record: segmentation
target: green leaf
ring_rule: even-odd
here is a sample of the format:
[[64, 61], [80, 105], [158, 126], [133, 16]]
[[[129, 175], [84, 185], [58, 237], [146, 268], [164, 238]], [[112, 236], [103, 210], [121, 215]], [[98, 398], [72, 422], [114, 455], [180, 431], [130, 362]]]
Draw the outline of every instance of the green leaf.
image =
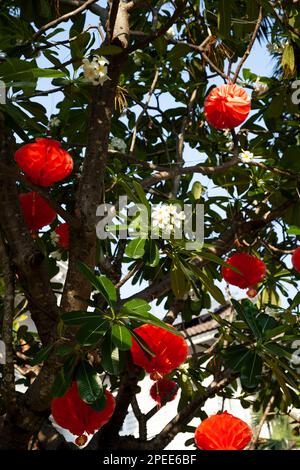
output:
[[119, 348], [121, 350], [127, 350], [131, 348], [132, 343], [132, 339], [130, 331], [123, 325], [121, 324], [114, 324], [112, 328], [111, 335], [112, 333], [112, 340], [115, 346]]
[[117, 292], [115, 287], [113, 283], [105, 276], [100, 276], [98, 277], [99, 285], [99, 291], [107, 301], [111, 308], [114, 309], [115, 304], [117, 300]]
[[122, 352], [118, 348], [114, 346], [112, 342], [111, 335], [107, 335], [103, 343], [102, 348], [102, 360], [101, 364], [104, 370], [108, 373], [112, 375], [118, 376], [122, 371], [124, 367], [124, 357]]
[[219, 304], [223, 305], [227, 304], [224, 296], [220, 289], [211, 282], [207, 276], [202, 272], [204, 271], [198, 270], [198, 275], [205, 288], [211, 295]]
[[78, 269], [85, 278], [89, 280], [93, 287], [100, 293], [101, 293], [112, 309], [114, 309], [115, 303], [117, 300], [117, 293], [114, 285], [109, 279], [104, 276], [97, 276], [93, 273], [91, 269], [83, 263], [78, 260], [76, 264]]
[[30, 363], [31, 366], [33, 366], [41, 363], [47, 358], [51, 351], [54, 345], [52, 344], [50, 345], [40, 349], [31, 360]]
[[54, 381], [52, 388], [52, 397], [60, 397], [64, 395], [70, 387], [72, 382], [74, 370], [77, 364], [78, 359], [77, 356], [70, 356], [65, 362], [63, 366], [58, 373]]
[[133, 330], [131, 330], [131, 333], [133, 337], [138, 344], [144, 352], [147, 357], [148, 355], [149, 360], [151, 360], [151, 358], [155, 357], [155, 353], [151, 350], [147, 343], [138, 333]]
[[146, 265], [147, 265], [151, 267], [156, 267], [159, 263], [160, 258], [159, 254], [159, 250], [155, 240], [150, 239], [146, 241], [146, 248], [147, 260]]
[[122, 307], [121, 312], [127, 314], [132, 313], [130, 314], [135, 314], [138, 316], [147, 316], [151, 309], [151, 306], [145, 300], [139, 299], [134, 299], [125, 303]]
[[37, 78], [62, 78], [66, 77], [66, 74], [63, 72], [58, 70], [52, 69], [48, 69], [34, 68], [30, 70], [30, 71], [36, 79]]
[[180, 268], [178, 264], [178, 263], [173, 262], [172, 264], [171, 271], [171, 284], [172, 290], [174, 294], [177, 299], [183, 299], [189, 288], [189, 284], [184, 273], [183, 272]]
[[101, 411], [105, 408], [106, 402], [106, 396], [104, 392], [94, 403], [90, 404], [90, 406], [96, 411]]
[[87, 361], [84, 361], [79, 364], [76, 375], [76, 380], [79, 394], [83, 401], [89, 404], [95, 403], [103, 394], [103, 390], [102, 383], [100, 376], [96, 371]]
[[128, 257], [134, 259], [138, 259], [143, 257], [145, 253], [145, 247], [146, 239], [144, 238], [134, 238], [134, 239], [130, 241], [126, 248], [125, 253]]
[[284, 70], [285, 76], [285, 78], [289, 77], [294, 75], [296, 70], [295, 65], [295, 57], [294, 48], [292, 44], [289, 43], [285, 45], [282, 57], [282, 66]]
[[89, 346], [96, 345], [100, 341], [101, 341], [105, 334], [109, 331], [110, 327], [110, 323], [106, 320], [100, 318], [96, 321], [92, 321], [83, 325], [76, 335], [76, 339], [80, 345], [87, 347]]
[[122, 48], [119, 47], [114, 45], [110, 45], [108, 46], [101, 46], [101, 48], [97, 49], [94, 51], [94, 55], [98, 55], [109, 56], [117, 55], [123, 52]]
[[226, 38], [230, 36], [231, 26], [231, 0], [219, 0], [218, 7], [218, 29], [221, 36]]
[[255, 337], [257, 339], [261, 337], [261, 331], [257, 323], [254, 313], [247, 311], [244, 307], [245, 303], [244, 306], [234, 299], [232, 299], [232, 304], [238, 315], [240, 319], [242, 319], [250, 329]]
[[262, 369], [263, 363], [261, 358], [256, 352], [250, 351], [249, 352], [242, 365], [241, 372], [241, 382], [242, 386], [248, 389], [253, 389], [257, 388], [261, 380]]
[[94, 323], [98, 321], [102, 321], [103, 320], [98, 313], [83, 311], [73, 311], [69, 312], [66, 312], [61, 315], [61, 318], [66, 325], [80, 325], [85, 324], [90, 322]]

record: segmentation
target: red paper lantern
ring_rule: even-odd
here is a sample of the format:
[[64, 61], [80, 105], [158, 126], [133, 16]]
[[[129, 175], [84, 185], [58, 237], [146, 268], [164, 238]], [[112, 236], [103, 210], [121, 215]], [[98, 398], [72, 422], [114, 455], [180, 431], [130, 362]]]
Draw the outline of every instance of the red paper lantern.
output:
[[226, 412], [214, 415], [202, 421], [202, 422], [196, 430], [195, 435], [195, 440], [197, 447], [203, 450], [242, 450], [248, 445], [252, 437], [252, 432], [249, 426], [242, 420]]
[[300, 247], [299, 247], [295, 249], [292, 256], [292, 264], [294, 268], [297, 272], [300, 272]]
[[36, 231], [52, 223], [56, 216], [56, 212], [52, 208], [45, 199], [35, 192], [30, 192], [28, 193], [23, 193], [19, 195], [19, 199], [21, 208], [25, 222], [28, 227], [29, 231]]
[[59, 238], [58, 242], [58, 245], [67, 250], [69, 249], [69, 227], [67, 223], [62, 223], [55, 228], [55, 231]]
[[68, 152], [61, 148], [61, 143], [53, 139], [43, 138], [39, 138], [33, 143], [27, 144], [18, 149], [14, 157], [16, 162], [31, 182], [37, 185], [46, 187], [64, 179], [72, 172], [73, 166], [73, 161]]
[[218, 129], [231, 129], [237, 127], [245, 121], [249, 114], [251, 107], [251, 101], [248, 95], [244, 89], [234, 84], [225, 84], [215, 88], [210, 92], [205, 101], [204, 108], [205, 117], [210, 125]]
[[228, 267], [222, 266], [222, 275], [226, 282], [232, 285], [237, 286], [243, 289], [248, 288], [253, 288], [258, 283], [263, 280], [266, 274], [266, 267], [263, 261], [262, 261], [256, 257], [243, 252], [244, 253], [235, 253], [232, 257], [228, 258], [226, 262], [234, 267], [239, 270], [241, 274], [235, 271]]
[[151, 386], [150, 390], [150, 394], [151, 398], [159, 404], [159, 405], [164, 404], [175, 399], [178, 389], [178, 384], [175, 382], [171, 380], [166, 379], [162, 379], [157, 381]]
[[115, 400], [112, 394], [107, 390], [105, 390], [106, 401], [104, 409], [100, 411], [96, 411], [89, 405], [82, 400], [78, 392], [77, 383], [74, 381], [69, 389], [64, 396], [52, 399], [51, 408], [52, 415], [58, 425], [65, 429], [69, 430], [74, 435], [78, 436], [75, 442], [79, 445], [84, 445], [87, 439], [85, 434], [92, 434], [99, 429], [109, 421], [115, 409]]
[[146, 353], [145, 353], [133, 337], [132, 342], [131, 350], [133, 361], [135, 364], [145, 369], [150, 374], [154, 381], [169, 373], [185, 361], [188, 353], [188, 346], [183, 337], [174, 334], [168, 331], [163, 328], [148, 324], [145, 324], [133, 330], [143, 339], [155, 356], [153, 357]]

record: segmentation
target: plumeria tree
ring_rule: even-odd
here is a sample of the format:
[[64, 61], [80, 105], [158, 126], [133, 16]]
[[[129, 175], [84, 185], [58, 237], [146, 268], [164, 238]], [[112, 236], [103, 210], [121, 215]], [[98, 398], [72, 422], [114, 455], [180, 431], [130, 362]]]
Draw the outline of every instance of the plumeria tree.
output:
[[[228, 399], [237, 393], [243, 407], [253, 407], [263, 420], [253, 431], [252, 449], [259, 445], [259, 430], [272, 413], [288, 416], [293, 408], [299, 408], [299, 324], [298, 261], [295, 253], [293, 269], [289, 256], [295, 251], [300, 233], [299, 164], [300, 13], [298, 1], [146, 0], [0, 0], [0, 77], [2, 81], [0, 113], [1, 152], [0, 157], [0, 317], [5, 355], [0, 384], [0, 448], [12, 449], [49, 448], [56, 432], [48, 419], [57, 404], [73, 390], [84, 416], [92, 416], [85, 431], [97, 430], [87, 449], [163, 449], [196, 418], [206, 424], [196, 432], [196, 444], [201, 448], [210, 436], [203, 407], [208, 399], [217, 395]], [[155, 437], [147, 439], [147, 422], [158, 410], [156, 406], [146, 415], [139, 409], [136, 397], [148, 363], [160, 357], [158, 336], [165, 333], [185, 342], [178, 330], [205, 311], [228, 304], [233, 308], [230, 318], [214, 315], [219, 327], [214, 343], [205, 351], [175, 360], [181, 347], [171, 349], [167, 358], [171, 366], [152, 378], [172, 381], [167, 397], [159, 396], [162, 407], [180, 390], [178, 413]], [[239, 85], [248, 95], [251, 106], [240, 125], [216, 128], [204, 109], [205, 98], [216, 85]], [[264, 61], [273, 59], [274, 76], [259, 77], [247, 67], [247, 60], [258, 43], [267, 50]], [[119, 435], [131, 404], [139, 423], [139, 438]], [[204, 239], [182, 232], [182, 224], [189, 218], [203, 227]], [[262, 263], [259, 268], [248, 259], [231, 270], [231, 255], [246, 253]], [[112, 216], [109, 223], [118, 229], [110, 236], [103, 236], [102, 225], [108, 211]], [[251, 434], [246, 425], [240, 429], [240, 449], [249, 443]], [[62, 265], [68, 267], [62, 285], [53, 279]], [[241, 285], [236, 280], [258, 272], [255, 281]], [[121, 205], [125, 195], [132, 210], [125, 215]], [[234, 292], [224, 281], [252, 290]], [[146, 324], [161, 332], [142, 336]], [[160, 318], [151, 311], [156, 302], [161, 310]], [[29, 327], [21, 322], [25, 315], [33, 321]], [[106, 413], [105, 418], [96, 421], [94, 413]], [[18, 383], [25, 385], [25, 393], [20, 393]], [[49, 116], [49, 107], [54, 101], [56, 106]], [[151, 219], [152, 234], [145, 229]], [[57, 445], [73, 447], [57, 439]], [[157, 397], [158, 385], [151, 394]], [[210, 377], [211, 385], [202, 385]]]

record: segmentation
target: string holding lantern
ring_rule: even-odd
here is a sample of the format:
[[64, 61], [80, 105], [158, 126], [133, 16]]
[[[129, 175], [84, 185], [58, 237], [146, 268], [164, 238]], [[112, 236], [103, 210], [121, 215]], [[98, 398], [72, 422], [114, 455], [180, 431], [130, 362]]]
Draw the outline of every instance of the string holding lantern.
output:
[[25, 144], [17, 150], [14, 157], [16, 162], [20, 168], [32, 183], [39, 186], [47, 187], [66, 178], [73, 171], [73, 160], [68, 152], [61, 148], [61, 143], [55, 140], [47, 138], [37, 138], [34, 143]]
[[197, 428], [195, 432], [195, 442], [198, 448], [202, 450], [243, 450], [248, 445], [252, 438], [252, 432], [250, 426], [242, 420], [232, 415], [226, 411], [223, 413], [217, 414], [203, 420]]
[[257, 294], [255, 287], [257, 284], [263, 280], [266, 274], [266, 266], [264, 262], [256, 257], [244, 252], [236, 253], [226, 260], [226, 263], [236, 268], [239, 272], [235, 271], [228, 267], [222, 266], [221, 272], [224, 279], [228, 284], [234, 285], [243, 289], [249, 288], [247, 295], [250, 297], [255, 297]]
[[160, 379], [153, 384], [150, 389], [150, 395], [153, 400], [157, 402], [159, 406], [168, 402], [172, 401], [176, 398], [178, 389], [178, 384], [175, 382], [171, 380], [165, 379]]
[[218, 129], [231, 129], [240, 125], [245, 121], [249, 114], [251, 109], [251, 101], [246, 91], [238, 85], [229, 83], [214, 88], [207, 97], [204, 104], [204, 111], [206, 119], [210, 125]]
[[42, 228], [52, 223], [56, 217], [56, 213], [44, 198], [34, 191], [32, 192], [19, 194], [19, 198], [20, 204], [24, 219], [27, 226], [30, 231], [37, 231]]
[[79, 394], [76, 381], [73, 381], [71, 386], [64, 396], [52, 399], [51, 408], [52, 415], [58, 425], [69, 431], [77, 437], [75, 443], [79, 446], [84, 445], [88, 439], [86, 434], [92, 434], [106, 424], [112, 416], [115, 408], [115, 400], [112, 394], [107, 390], [105, 390], [105, 399], [106, 397], [105, 407], [100, 411], [96, 411], [89, 405], [82, 400]]
[[62, 223], [55, 228], [55, 233], [56, 233], [58, 237], [58, 242], [57, 240], [58, 245], [67, 250], [69, 249], [69, 225], [66, 223]]
[[292, 263], [293, 267], [296, 271], [300, 273], [300, 247], [299, 247], [295, 249], [292, 255]]
[[133, 362], [137, 365], [145, 369], [145, 371], [151, 374], [150, 376], [153, 380], [157, 380], [169, 373], [183, 363], [186, 359], [188, 352], [188, 346], [184, 338], [160, 327], [148, 324], [143, 325], [134, 329], [134, 332], [145, 342], [153, 353], [155, 357], [152, 357], [144, 351], [134, 338], [132, 338], [132, 342], [131, 351]]

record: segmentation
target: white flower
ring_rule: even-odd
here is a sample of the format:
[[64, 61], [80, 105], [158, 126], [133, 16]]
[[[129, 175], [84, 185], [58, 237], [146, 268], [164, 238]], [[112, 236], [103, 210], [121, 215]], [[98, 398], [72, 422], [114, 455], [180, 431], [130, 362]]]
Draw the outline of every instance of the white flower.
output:
[[173, 231], [175, 227], [180, 228], [184, 219], [185, 219], [185, 215], [183, 211], [179, 211], [176, 205], [171, 204], [169, 205], [165, 204], [159, 207], [155, 207], [152, 213], [152, 223], [153, 227], [157, 227], [168, 232]]
[[161, 207], [157, 207], [153, 209], [152, 216], [152, 223], [153, 227], [157, 227], [161, 229], [166, 229], [170, 224], [170, 214], [167, 205], [162, 205]]
[[51, 118], [48, 125], [50, 128], [53, 127], [59, 127], [61, 123], [60, 119], [56, 116], [55, 116]]
[[175, 32], [173, 26], [171, 26], [167, 31], [165, 34], [165, 37], [168, 39], [174, 39], [175, 35]]
[[254, 154], [252, 152], [243, 150], [240, 154], [239, 156], [240, 160], [244, 163], [248, 163], [253, 161], [254, 159]]
[[61, 252], [57, 250], [57, 251], [52, 252], [50, 256], [58, 261], [60, 261], [62, 257], [62, 256]]
[[260, 81], [260, 77], [257, 77], [257, 78], [254, 84], [254, 91], [260, 94], [266, 93], [269, 89], [268, 85]]
[[113, 137], [110, 144], [110, 147], [113, 149], [119, 150], [122, 153], [126, 153], [127, 148], [126, 144], [124, 140], [117, 137]]
[[95, 55], [91, 62], [87, 59], [83, 59], [82, 63], [83, 65], [83, 70], [84, 76], [87, 81], [95, 86], [103, 85], [105, 81], [109, 80], [108, 74], [108, 67], [109, 61], [105, 57], [101, 56]]

